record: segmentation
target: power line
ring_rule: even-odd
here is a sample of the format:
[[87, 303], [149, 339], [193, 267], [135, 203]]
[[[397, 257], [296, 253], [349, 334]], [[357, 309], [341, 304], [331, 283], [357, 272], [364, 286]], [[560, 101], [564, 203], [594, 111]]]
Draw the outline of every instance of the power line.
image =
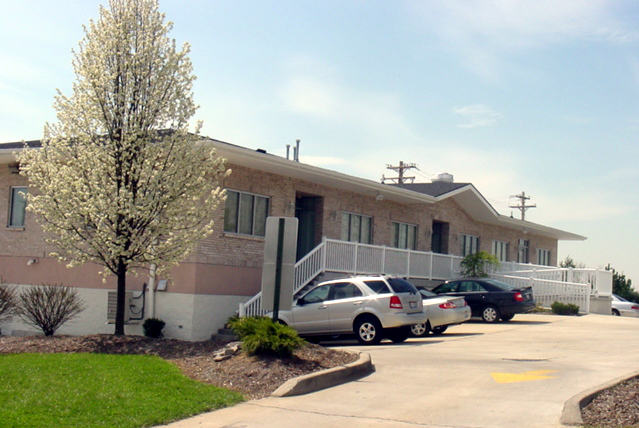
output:
[[527, 209], [536, 207], [536, 204], [528, 205], [526, 205], [526, 201], [531, 199], [524, 194], [526, 193], [522, 191], [522, 193], [518, 195], [512, 195], [509, 197], [519, 199], [519, 204], [517, 205], [510, 205], [510, 208], [515, 208], [520, 210], [521, 212], [521, 221], [525, 220], [525, 213]]
[[388, 180], [392, 180], [393, 183], [399, 184], [403, 184], [409, 180], [412, 184], [416, 178], [414, 176], [410, 177], [407, 177], [403, 174], [408, 170], [413, 169], [417, 169], [417, 165], [414, 163], [406, 164], [402, 161], [400, 161], [398, 166], [394, 166], [389, 164], [385, 165], [387, 169], [395, 171], [398, 173], [398, 177], [385, 177], [383, 174], [381, 181], [383, 184]]

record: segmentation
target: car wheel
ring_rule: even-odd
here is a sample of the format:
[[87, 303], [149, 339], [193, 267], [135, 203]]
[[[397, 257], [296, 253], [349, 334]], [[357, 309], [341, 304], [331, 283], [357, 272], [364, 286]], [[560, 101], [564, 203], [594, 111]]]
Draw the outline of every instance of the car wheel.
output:
[[382, 338], [382, 328], [380, 322], [375, 317], [367, 316], [368, 317], [361, 318], [356, 321], [354, 332], [359, 343], [365, 345], [371, 345], [378, 344]]
[[615, 316], [620, 316], [620, 312], [616, 309], [613, 308], [612, 311], [612, 315]]
[[430, 325], [427, 323], [418, 323], [420, 324], [411, 325], [410, 330], [411, 330], [411, 334], [416, 337], [422, 337], [428, 335], [430, 329]]
[[397, 343], [401, 343], [405, 341], [409, 337], [410, 331], [411, 331], [409, 327], [402, 327], [396, 328], [386, 330], [386, 335], [392, 342]]
[[484, 322], [491, 323], [497, 322], [500, 318], [500, 315], [498, 309], [494, 306], [490, 305], [492, 306], [485, 306], [481, 313], [481, 317]]
[[513, 319], [514, 315], [515, 314], [510, 314], [506, 315], [501, 315], [501, 320], [505, 322], [507, 322]]
[[447, 329], [449, 327], [446, 325], [442, 325], [444, 326], [439, 326], [432, 328], [431, 332], [432, 330], [433, 335], [440, 335], [444, 333]]

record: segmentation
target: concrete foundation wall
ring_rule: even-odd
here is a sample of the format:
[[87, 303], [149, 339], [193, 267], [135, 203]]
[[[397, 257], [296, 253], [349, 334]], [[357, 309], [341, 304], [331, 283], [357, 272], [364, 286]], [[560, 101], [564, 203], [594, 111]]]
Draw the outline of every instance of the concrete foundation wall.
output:
[[[224, 324], [237, 310], [240, 303], [247, 300], [247, 296], [228, 296], [187, 294], [179, 293], [156, 292], [155, 317], [165, 321], [166, 325], [163, 331], [166, 338], [194, 341], [209, 340]], [[80, 297], [86, 305], [86, 309], [75, 318], [63, 325], [55, 334], [59, 335], [113, 334], [115, 325], [107, 323], [107, 300], [108, 292], [114, 290], [100, 289], [77, 288]], [[38, 329], [26, 324], [19, 318], [14, 318], [12, 321], [0, 324], [0, 331], [3, 335], [18, 336], [43, 334]], [[133, 307], [134, 317], [141, 317], [145, 305], [145, 317], [149, 317], [149, 301], [144, 305], [139, 291], [135, 291], [132, 296], [137, 298], [132, 300]], [[131, 320], [125, 327], [125, 335], [143, 335], [142, 320]]]

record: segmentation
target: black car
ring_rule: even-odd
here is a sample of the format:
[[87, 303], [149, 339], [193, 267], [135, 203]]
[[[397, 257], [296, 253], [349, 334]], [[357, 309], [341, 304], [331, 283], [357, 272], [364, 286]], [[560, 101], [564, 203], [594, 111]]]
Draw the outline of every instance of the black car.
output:
[[532, 287], [518, 287], [490, 278], [465, 278], [461, 279], [448, 281], [431, 290], [435, 293], [457, 296], [463, 296], [470, 307], [473, 316], [481, 317], [484, 322], [509, 321], [518, 313], [527, 313], [535, 309], [536, 305], [532, 293]]

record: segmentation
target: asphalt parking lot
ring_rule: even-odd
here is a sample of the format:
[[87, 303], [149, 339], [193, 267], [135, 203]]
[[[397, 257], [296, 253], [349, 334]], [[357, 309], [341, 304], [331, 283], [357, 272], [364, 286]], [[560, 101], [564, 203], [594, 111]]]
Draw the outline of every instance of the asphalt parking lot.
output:
[[531, 315], [518, 315], [509, 323], [486, 324], [474, 321], [450, 328], [443, 336], [407, 340], [403, 345], [384, 341], [379, 346], [365, 347], [353, 342], [332, 343], [328, 345], [370, 353], [376, 372], [357, 381], [301, 396], [256, 400], [168, 425], [173, 428], [254, 427], [371, 427], [453, 427], [457, 428], [504, 427], [559, 427], [564, 404], [578, 394], [639, 370], [639, 341], [635, 339], [639, 330], [639, 319], [596, 315], [570, 317]]

